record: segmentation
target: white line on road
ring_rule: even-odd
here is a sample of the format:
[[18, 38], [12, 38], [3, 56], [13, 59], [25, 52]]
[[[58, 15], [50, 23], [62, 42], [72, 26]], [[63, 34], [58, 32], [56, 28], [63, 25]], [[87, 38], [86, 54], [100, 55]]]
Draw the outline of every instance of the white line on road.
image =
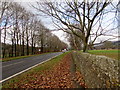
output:
[[0, 83], [1, 83], [14, 77], [18, 75], [31, 69], [37, 66], [50, 60], [62, 54], [63, 53], [60, 54], [48, 59], [47, 60], [37, 64], [24, 70], [13, 75], [0, 81]]

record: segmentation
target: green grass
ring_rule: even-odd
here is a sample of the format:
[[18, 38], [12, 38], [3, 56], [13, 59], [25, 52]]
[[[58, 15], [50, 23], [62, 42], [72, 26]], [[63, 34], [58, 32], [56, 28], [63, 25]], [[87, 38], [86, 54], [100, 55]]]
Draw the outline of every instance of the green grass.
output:
[[119, 55], [118, 55], [120, 52], [120, 50], [89, 50], [88, 52], [91, 54], [99, 55], [103, 55], [114, 59], [120, 60], [119, 56], [118, 58]]
[[58, 62], [59, 64], [59, 62], [65, 55], [69, 53], [70, 52], [65, 52], [67, 53], [64, 53], [52, 59], [51, 60], [39, 65], [36, 67], [32, 69], [17, 76], [3, 83], [2, 89], [3, 88], [12, 88], [13, 87], [18, 88], [16, 84], [17, 83], [24, 84], [28, 82], [33, 79], [33, 80], [37, 79], [35, 77], [35, 75], [39, 75], [43, 73], [44, 70], [49, 70], [53, 68]]
[[[4, 62], [7, 61], [19, 59], [30, 57], [35, 56], [43, 55], [44, 54], [49, 54], [47, 53], [43, 53], [41, 54], [29, 55], [23, 56], [19, 56], [15, 57], [5, 58], [1, 60], [0, 61]], [[51, 53], [53, 52], [48, 52]]]

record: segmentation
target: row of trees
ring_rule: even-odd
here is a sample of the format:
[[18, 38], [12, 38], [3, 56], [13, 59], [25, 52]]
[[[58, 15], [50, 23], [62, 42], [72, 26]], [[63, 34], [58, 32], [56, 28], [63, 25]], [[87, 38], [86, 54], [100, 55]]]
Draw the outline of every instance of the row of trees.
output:
[[4, 58], [9, 56], [10, 57], [17, 56], [21, 56], [38, 53], [39, 52], [45, 52], [60, 51], [67, 46], [64, 42], [60, 41], [60, 39], [56, 36], [51, 33], [50, 30], [45, 27], [40, 20], [36, 15], [28, 11], [23, 7], [19, 4], [15, 2], [0, 2], [1, 6], [3, 6], [4, 7], [0, 8], [1, 13], [0, 24], [0, 30], [3, 32], [1, 33], [2, 39], [2, 57]]
[[75, 50], [82, 50], [82, 43], [81, 39], [76, 36], [73, 34], [67, 34], [68, 40], [70, 44], [70, 49]]
[[[117, 10], [118, 4], [114, 3], [113, 4], [111, 0], [93, 1], [91, 0], [90, 1], [82, 0], [74, 0], [68, 1], [70, 0], [66, 0], [63, 2], [51, 2], [46, 0], [46, 1], [42, 3], [40, 2], [36, 2], [37, 6], [33, 6], [37, 11], [42, 12], [46, 15], [50, 16], [53, 20], [53, 22], [59, 30], [63, 30], [63, 31], [68, 33], [72, 37], [74, 37], [74, 36], [80, 39], [80, 42], [78, 42], [83, 44], [83, 52], [87, 52], [88, 48], [93, 46], [98, 37], [103, 36], [112, 36], [112, 38], [111, 37], [106, 40], [104, 40], [101, 42], [100, 43], [104, 42], [111, 39], [115, 39], [117, 36], [110, 34], [114, 32], [115, 29], [116, 31], [118, 27], [117, 23], [117, 19], [119, 19], [117, 16], [118, 11]], [[111, 16], [108, 15], [111, 14]], [[73, 38], [71, 38], [72, 41]], [[114, 26], [113, 24], [114, 22]], [[112, 28], [111, 26], [112, 24]]]
[[120, 41], [114, 41], [116, 42], [109, 41], [104, 42], [103, 44], [99, 45], [93, 47], [92, 49], [119, 49], [120, 43]]

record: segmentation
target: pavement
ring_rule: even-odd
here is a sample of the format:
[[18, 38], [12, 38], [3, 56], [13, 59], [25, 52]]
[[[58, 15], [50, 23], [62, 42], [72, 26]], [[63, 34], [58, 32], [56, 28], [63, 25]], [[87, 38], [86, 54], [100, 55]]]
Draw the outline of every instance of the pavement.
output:
[[12, 76], [17, 76], [14, 74], [16, 74], [23, 71], [27, 70], [27, 69], [36, 65], [40, 63], [45, 62], [45, 61], [54, 57], [58, 55], [62, 54], [62, 52], [57, 52], [55, 53], [50, 53], [37, 56], [34, 56], [20, 59], [8, 61], [6, 62], [2, 62], [2, 67], [1, 66], [0, 68], [2, 68], [2, 79], [4, 82], [5, 79], [8, 80], [6, 79]]

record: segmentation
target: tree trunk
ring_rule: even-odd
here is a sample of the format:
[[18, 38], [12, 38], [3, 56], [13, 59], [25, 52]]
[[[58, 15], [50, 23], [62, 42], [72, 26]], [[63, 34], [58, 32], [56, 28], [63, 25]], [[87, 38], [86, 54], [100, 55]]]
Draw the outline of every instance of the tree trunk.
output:
[[19, 48], [19, 42], [18, 31], [17, 33], [17, 56], [19, 56], [19, 51], [20, 53]]
[[6, 54], [5, 50], [6, 44], [4, 42], [3, 51], [3, 57], [1, 58], [5, 58], [5, 54]]
[[4, 41], [3, 45], [4, 44], [3, 48], [4, 46], [3, 51], [3, 58], [5, 58], [5, 54], [6, 54], [5, 50], [6, 46], [6, 41], [5, 43], [6, 39], [6, 29], [4, 34], [5, 34]]
[[24, 37], [22, 40], [22, 51], [21, 56], [24, 56]]
[[14, 41], [12, 37], [12, 58], [14, 55]]
[[43, 45], [43, 38], [41, 38], [41, 52], [44, 52], [43, 48], [44, 50]]
[[83, 52], [88, 52], [88, 46], [85, 42], [83, 49]]
[[21, 57], [22, 50], [20, 48], [22, 48], [21, 38], [21, 34], [20, 37], [20, 45], [19, 46], [20, 51], [20, 55]]
[[29, 55], [29, 46], [28, 35], [27, 38], [27, 55]]
[[43, 46], [41, 46], [41, 52], [43, 52]]
[[32, 39], [32, 55], [34, 54], [34, 50], [33, 41], [33, 37]]
[[88, 52], [88, 39], [85, 39], [84, 43], [83, 52]]
[[9, 50], [9, 57], [11, 57], [11, 54]]
[[[22, 22], [22, 38], [21, 36], [22, 40], [22, 47], [21, 56], [24, 56], [24, 24]], [[22, 19], [23, 21], [23, 18]]]
[[15, 58], [17, 56], [17, 52], [16, 43], [16, 38], [14, 43], [15, 49]]
[[[16, 31], [14, 31], [14, 46], [15, 54], [15, 58], [17, 56], [16, 51], [17, 53], [16, 44], [16, 36], [15, 38], [16, 34]], [[16, 29], [15, 28], [15, 30], [16, 30]]]
[[35, 44], [36, 46], [35, 42], [33, 48], [33, 52], [35, 55]]
[[4, 36], [5, 34], [4, 38], [4, 42], [3, 55], [3, 59], [5, 57], [6, 51], [5, 53], [6, 47], [6, 27], [8, 23], [7, 24], [8, 19], [8, 17], [5, 23]]

